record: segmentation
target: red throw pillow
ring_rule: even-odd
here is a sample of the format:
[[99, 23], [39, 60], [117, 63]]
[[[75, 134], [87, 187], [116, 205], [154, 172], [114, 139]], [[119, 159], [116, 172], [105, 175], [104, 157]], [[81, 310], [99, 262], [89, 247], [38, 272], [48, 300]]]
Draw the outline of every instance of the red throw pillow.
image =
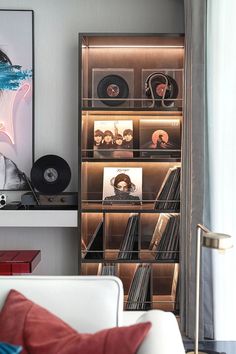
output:
[[81, 334], [77, 332], [60, 319], [45, 309], [31, 301], [15, 290], [11, 290], [9, 293], [3, 308], [0, 314], [0, 341], [9, 342], [16, 345], [21, 345], [24, 349], [21, 354], [82, 354], [134, 354], [142, 342], [151, 327], [151, 322], [137, 324], [127, 327], [119, 327], [103, 330], [93, 334]]

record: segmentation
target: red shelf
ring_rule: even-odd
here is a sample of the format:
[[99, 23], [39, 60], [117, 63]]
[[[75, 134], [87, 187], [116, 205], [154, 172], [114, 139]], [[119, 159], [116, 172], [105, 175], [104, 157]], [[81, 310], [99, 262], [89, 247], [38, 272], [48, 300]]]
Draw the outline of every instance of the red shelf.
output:
[[36, 266], [37, 266], [41, 259], [41, 251], [39, 250], [0, 250], [0, 275], [13, 275], [28, 274], [32, 273]]

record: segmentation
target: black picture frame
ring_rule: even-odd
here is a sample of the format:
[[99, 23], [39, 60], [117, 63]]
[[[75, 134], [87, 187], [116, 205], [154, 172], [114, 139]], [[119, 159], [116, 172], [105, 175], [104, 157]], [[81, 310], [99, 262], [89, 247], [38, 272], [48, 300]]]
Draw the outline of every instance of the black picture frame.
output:
[[[24, 175], [29, 176], [34, 160], [34, 127], [35, 105], [35, 80], [34, 39], [34, 10], [28, 10], [0, 9], [1, 34], [0, 41], [0, 48], [1, 52], [0, 61], [1, 68], [4, 73], [5, 83], [0, 81], [0, 100], [4, 100], [1, 105], [6, 113], [0, 126], [0, 164], [5, 165], [5, 170], [0, 169], [0, 191], [20, 191], [29, 189], [26, 179]], [[10, 82], [8, 74], [9, 70], [16, 74]], [[8, 165], [11, 168], [11, 172], [7, 171]]]

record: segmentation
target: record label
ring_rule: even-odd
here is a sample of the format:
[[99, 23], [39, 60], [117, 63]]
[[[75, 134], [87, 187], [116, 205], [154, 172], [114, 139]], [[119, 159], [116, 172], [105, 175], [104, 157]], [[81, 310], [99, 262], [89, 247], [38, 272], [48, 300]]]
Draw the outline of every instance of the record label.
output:
[[69, 166], [67, 162], [62, 158], [56, 155], [45, 155], [37, 160], [34, 164], [31, 170], [31, 181], [33, 185], [39, 192], [47, 194], [55, 194], [60, 193], [66, 189], [69, 184], [71, 177], [71, 171]]

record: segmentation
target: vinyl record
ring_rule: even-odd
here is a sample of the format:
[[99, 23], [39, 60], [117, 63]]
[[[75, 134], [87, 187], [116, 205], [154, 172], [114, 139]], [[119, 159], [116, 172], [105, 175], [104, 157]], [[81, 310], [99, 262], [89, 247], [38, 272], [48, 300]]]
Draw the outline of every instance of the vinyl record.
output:
[[101, 100], [105, 105], [112, 106], [117, 106], [122, 104], [126, 101], [120, 99], [125, 98], [129, 97], [129, 88], [127, 83], [125, 79], [122, 77], [118, 75], [112, 74], [114, 75], [108, 75], [102, 78], [98, 84], [97, 89], [97, 93], [98, 97], [102, 99], [102, 98], [109, 99], [114, 98], [114, 100]]
[[71, 178], [71, 171], [69, 166], [67, 162], [62, 158], [56, 155], [45, 155], [37, 160], [34, 164], [31, 170], [31, 181], [33, 185], [39, 192], [47, 194], [56, 194], [60, 193], [65, 190], [69, 183]]

